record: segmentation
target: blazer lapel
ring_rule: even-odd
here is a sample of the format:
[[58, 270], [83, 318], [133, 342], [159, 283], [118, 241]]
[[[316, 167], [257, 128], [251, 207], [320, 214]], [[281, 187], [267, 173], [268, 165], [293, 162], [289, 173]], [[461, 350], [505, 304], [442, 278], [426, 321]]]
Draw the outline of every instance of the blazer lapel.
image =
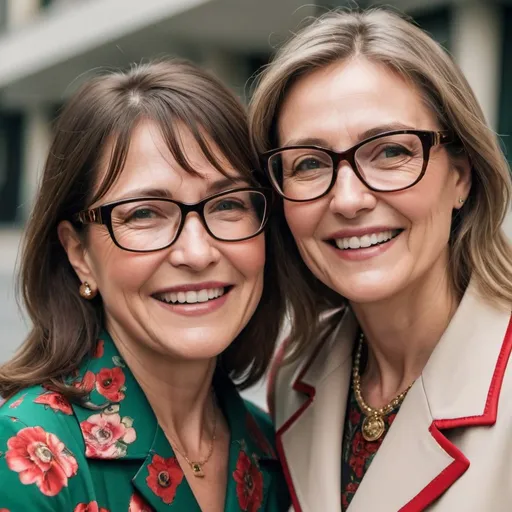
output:
[[357, 327], [354, 317], [350, 311], [346, 309], [341, 322], [335, 331], [319, 345], [299, 370], [298, 374], [292, 381], [291, 399], [295, 405], [285, 421], [279, 427], [276, 433], [276, 443], [290, 491], [294, 508], [297, 512], [340, 511], [340, 474], [341, 444], [352, 361], [351, 355]]
[[470, 284], [455, 315], [428, 362], [421, 377], [414, 384], [403, 403], [401, 409], [368, 470], [349, 507], [349, 512], [366, 512], [378, 506], [382, 512], [419, 512], [424, 510], [447, 491], [468, 468], [471, 462], [452, 440], [450, 430], [495, 424], [501, 385], [512, 346], [512, 328], [510, 311], [497, 309], [479, 297], [474, 286]]

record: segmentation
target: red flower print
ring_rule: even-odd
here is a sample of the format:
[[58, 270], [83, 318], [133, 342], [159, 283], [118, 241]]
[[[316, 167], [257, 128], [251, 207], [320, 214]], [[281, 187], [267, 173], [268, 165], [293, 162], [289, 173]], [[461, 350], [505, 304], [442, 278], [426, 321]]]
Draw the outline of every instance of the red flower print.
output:
[[253, 416], [249, 413], [247, 413], [246, 418], [246, 427], [250, 435], [260, 449], [267, 455], [272, 457], [276, 457], [274, 450], [272, 446], [258, 425], [256, 421]]
[[26, 485], [35, 483], [43, 494], [47, 496], [56, 496], [63, 487], [67, 487], [69, 478], [77, 474], [78, 468], [77, 461], [61, 441], [53, 434], [45, 432], [41, 427], [28, 427], [19, 431], [17, 435], [9, 439], [7, 444], [8, 448], [5, 458], [9, 469], [18, 473], [21, 482]]
[[352, 444], [352, 454], [349, 461], [349, 464], [358, 478], [362, 478], [364, 473], [365, 465], [371, 454], [376, 453], [381, 443], [383, 438], [376, 442], [367, 442], [363, 437], [361, 432], [356, 432]]
[[130, 499], [129, 508], [128, 512], [153, 512], [153, 510], [150, 506], [146, 504], [142, 498], [137, 494], [133, 493]]
[[27, 394], [24, 394], [18, 399], [10, 404], [9, 407], [11, 409], [17, 408], [23, 401], [26, 395]]
[[178, 487], [181, 484], [184, 474], [175, 456], [165, 459], [158, 455], [154, 455], [151, 462], [148, 466], [149, 475], [146, 479], [148, 487], [166, 504], [172, 504]]
[[116, 459], [126, 455], [127, 445], [133, 443], [136, 439], [136, 434], [135, 429], [131, 427], [132, 420], [129, 418], [121, 418], [119, 414], [98, 414], [90, 416], [87, 420], [80, 423], [81, 430], [84, 436], [86, 447], [86, 456], [99, 459]]
[[82, 378], [82, 379], [73, 383], [73, 386], [88, 393], [89, 393], [94, 389], [95, 381], [95, 376], [93, 372], [89, 371], [87, 371]]
[[353, 425], [358, 425], [360, 421], [361, 417], [361, 413], [358, 411], [352, 408], [351, 409], [349, 415], [349, 422]]
[[0, 512], [10, 512], [9, 510], [5, 508], [2, 508], [1, 507]]
[[345, 511], [348, 507], [354, 495], [358, 488], [359, 484], [354, 482], [352, 482], [347, 485], [344, 493], [342, 493], [342, 506]]
[[102, 369], [96, 376], [96, 391], [109, 400], [115, 402], [119, 402], [124, 399], [125, 396], [121, 389], [125, 383], [125, 376], [122, 369], [118, 367], [111, 369]]
[[104, 341], [100, 339], [99, 341], [98, 339], [94, 352], [93, 357], [97, 359], [102, 358], [104, 354]]
[[102, 507], [100, 508], [95, 500], [87, 504], [83, 503], [78, 504], [74, 509], [73, 512], [109, 512], [108, 509]]
[[361, 456], [358, 456], [352, 455], [349, 460], [349, 464], [352, 469], [357, 477], [357, 478], [361, 479], [362, 478], [364, 474], [365, 458]]
[[72, 410], [71, 406], [69, 402], [64, 396], [59, 393], [55, 392], [47, 392], [37, 397], [34, 401], [34, 403], [42, 404], [49, 407], [55, 411], [59, 411], [67, 415], [72, 415]]
[[[0, 395], [0, 407], [7, 401], [2, 397]], [[1, 510], [0, 508], [0, 512], [2, 512]]]
[[260, 509], [263, 499], [263, 476], [257, 465], [253, 463], [249, 457], [244, 451], [240, 451], [239, 457], [237, 462], [236, 469], [233, 473], [233, 477], [237, 484], [236, 490], [240, 508], [245, 512], [255, 512]]

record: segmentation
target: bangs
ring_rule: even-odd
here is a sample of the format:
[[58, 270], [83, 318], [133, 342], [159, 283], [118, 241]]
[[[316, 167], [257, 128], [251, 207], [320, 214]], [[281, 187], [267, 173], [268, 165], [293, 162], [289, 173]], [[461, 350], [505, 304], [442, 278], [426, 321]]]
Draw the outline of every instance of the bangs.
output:
[[193, 98], [194, 105], [191, 105], [192, 101], [169, 92], [160, 92], [159, 97], [133, 99], [129, 109], [122, 114], [112, 126], [105, 138], [114, 138], [111, 152], [106, 171], [91, 202], [96, 202], [109, 191], [121, 174], [125, 164], [134, 130], [142, 121], [151, 121], [157, 125], [169, 151], [179, 166], [188, 173], [195, 176], [201, 175], [191, 162], [190, 151], [185, 151], [180, 134], [184, 128], [191, 133], [201, 154], [213, 168], [227, 178], [233, 177], [234, 170], [237, 178], [245, 179], [250, 186], [257, 186], [261, 183], [257, 176], [257, 165], [248, 143], [248, 132], [246, 126], [234, 124], [211, 103]]

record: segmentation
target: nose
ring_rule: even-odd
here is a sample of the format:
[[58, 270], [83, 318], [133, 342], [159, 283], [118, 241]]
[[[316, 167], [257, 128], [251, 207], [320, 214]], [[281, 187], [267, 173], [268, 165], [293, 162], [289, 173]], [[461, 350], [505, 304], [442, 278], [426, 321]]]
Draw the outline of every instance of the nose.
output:
[[376, 196], [358, 177], [348, 162], [342, 162], [339, 167], [337, 177], [331, 195], [331, 200], [329, 206], [332, 212], [343, 215], [346, 219], [352, 219], [356, 217], [365, 210], [370, 210], [374, 208], [376, 203]]
[[213, 243], [213, 240], [206, 230], [197, 213], [190, 213], [187, 217], [182, 230], [178, 238], [171, 247], [170, 260], [172, 265], [178, 267], [187, 267], [192, 270], [197, 271], [203, 270], [220, 260], [220, 253]]

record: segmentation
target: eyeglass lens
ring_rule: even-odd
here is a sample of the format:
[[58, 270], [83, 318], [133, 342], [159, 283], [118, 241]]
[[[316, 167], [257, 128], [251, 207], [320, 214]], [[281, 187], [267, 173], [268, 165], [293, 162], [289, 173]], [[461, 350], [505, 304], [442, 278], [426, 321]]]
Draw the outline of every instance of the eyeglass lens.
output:
[[[358, 148], [355, 154], [355, 161], [364, 183], [377, 190], [386, 191], [398, 190], [412, 185], [422, 173], [424, 162], [423, 146], [419, 137], [415, 134], [394, 134], [369, 141]], [[333, 159], [329, 154], [322, 150], [310, 148], [287, 148], [271, 156], [269, 160], [269, 168], [273, 182], [286, 197], [302, 200], [318, 197], [325, 193], [331, 185], [334, 171]]]
[[[174, 241], [182, 220], [181, 208], [176, 204], [170, 201], [162, 199], [147, 199], [117, 205], [111, 212], [112, 229], [117, 243], [122, 247], [129, 250], [144, 251], [156, 250], [166, 247]], [[257, 191], [234, 191], [227, 194], [213, 198], [204, 205], [204, 219], [209, 230], [218, 239], [228, 241], [234, 241], [251, 237], [260, 230], [266, 217], [267, 204], [265, 195]]]

